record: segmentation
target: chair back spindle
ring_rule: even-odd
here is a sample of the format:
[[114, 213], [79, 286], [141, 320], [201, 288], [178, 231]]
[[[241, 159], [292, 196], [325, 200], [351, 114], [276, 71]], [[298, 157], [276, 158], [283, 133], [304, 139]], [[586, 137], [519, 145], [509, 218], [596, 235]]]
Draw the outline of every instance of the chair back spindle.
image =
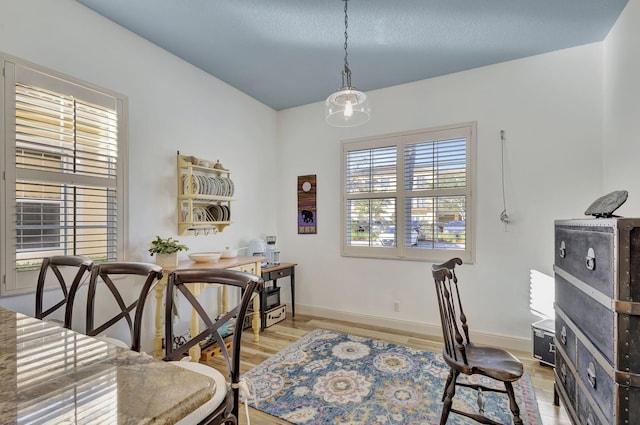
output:
[[[163, 268], [155, 264], [131, 262], [110, 262], [95, 266], [92, 271], [88, 289], [86, 315], [86, 334], [90, 336], [97, 336], [124, 319], [128, 326], [130, 333], [130, 349], [140, 352], [142, 317], [144, 304], [149, 293], [153, 287], [163, 276]], [[103, 285], [109, 290], [100, 294], [110, 294], [120, 311], [106, 319], [100, 323], [96, 323], [96, 303], [98, 287]], [[131, 283], [125, 279], [135, 276], [140, 276], [145, 279], [139, 292], [135, 292], [135, 297], [127, 297], [127, 301], [118, 287], [113, 280], [114, 276], [123, 277], [121, 285], [125, 287]], [[130, 315], [135, 308], [134, 319]]]
[[[69, 296], [73, 289], [81, 286], [85, 279], [85, 274], [91, 271], [94, 262], [91, 259], [81, 256], [54, 256], [43, 259], [38, 277], [36, 289], [36, 299], [35, 318], [43, 319], [69, 303]], [[44, 308], [44, 295], [48, 272], [52, 272], [56, 279], [62, 293], [62, 299], [56, 302], [52, 307]], [[63, 272], [66, 269], [76, 269], [73, 279], [68, 285]], [[70, 329], [71, 327], [71, 317], [65, 310], [64, 327]]]
[[445, 347], [445, 354], [454, 360], [467, 364], [465, 347], [469, 342], [469, 334], [466, 316], [463, 309], [457, 283], [457, 277], [454, 269], [456, 264], [461, 265], [462, 261], [457, 257], [441, 265], [434, 265], [432, 269], [436, 290], [439, 307]]

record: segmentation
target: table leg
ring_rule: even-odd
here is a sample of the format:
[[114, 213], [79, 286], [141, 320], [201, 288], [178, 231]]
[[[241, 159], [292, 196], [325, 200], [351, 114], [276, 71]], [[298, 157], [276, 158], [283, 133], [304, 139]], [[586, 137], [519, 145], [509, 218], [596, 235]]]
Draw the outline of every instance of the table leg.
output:
[[156, 297], [155, 316], [155, 325], [154, 348], [154, 354], [157, 359], [163, 359], [163, 319], [164, 312], [163, 303], [163, 296], [165, 288], [167, 284], [167, 275], [165, 274], [160, 281], [159, 280], [154, 289]]
[[[198, 312], [193, 307], [191, 313], [190, 331], [190, 335], [194, 337], [199, 334], [199, 329]], [[201, 355], [201, 349], [199, 343], [190, 348], [189, 353], [192, 362], [199, 362]], [[201, 292], [203, 287], [203, 283], [194, 283], [190, 284], [185, 285], [196, 298], [198, 298]]]
[[[261, 325], [261, 331], [263, 331], [266, 327], [266, 317], [267, 307], [266, 303], [267, 299], [266, 295], [267, 289], [268, 281], [265, 281], [261, 292], [260, 293], [260, 301], [261, 309], [260, 313]], [[274, 286], [275, 285], [275, 281], [273, 281]]]
[[295, 267], [292, 267], [290, 277], [291, 295], [292, 313], [292, 317], [295, 317]]
[[222, 296], [220, 297], [219, 308], [219, 314], [228, 312], [228, 296], [227, 285], [222, 285]]
[[261, 315], [260, 302], [261, 298], [260, 294], [256, 294], [256, 295], [253, 299], [253, 310], [254, 310], [252, 322], [252, 329], [254, 333], [254, 342], [259, 342], [259, 337], [261, 326]]

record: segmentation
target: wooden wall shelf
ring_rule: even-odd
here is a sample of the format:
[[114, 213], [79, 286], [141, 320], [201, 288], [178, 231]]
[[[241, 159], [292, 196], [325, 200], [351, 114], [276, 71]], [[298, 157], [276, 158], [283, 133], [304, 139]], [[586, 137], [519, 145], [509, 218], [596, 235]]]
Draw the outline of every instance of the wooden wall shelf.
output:
[[232, 196], [235, 190], [230, 171], [221, 167], [219, 163], [177, 153], [177, 162], [178, 206], [178, 234], [184, 234], [190, 232], [196, 235], [201, 234], [205, 235], [220, 232], [232, 223], [231, 218], [231, 204], [234, 200]]

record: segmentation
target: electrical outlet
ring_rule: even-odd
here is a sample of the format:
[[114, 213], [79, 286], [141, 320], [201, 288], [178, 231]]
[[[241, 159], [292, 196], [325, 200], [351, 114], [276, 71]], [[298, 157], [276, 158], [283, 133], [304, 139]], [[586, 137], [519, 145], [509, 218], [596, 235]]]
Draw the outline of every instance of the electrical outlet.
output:
[[398, 301], [394, 301], [394, 306], [393, 304], [394, 312], [400, 312], [400, 302]]

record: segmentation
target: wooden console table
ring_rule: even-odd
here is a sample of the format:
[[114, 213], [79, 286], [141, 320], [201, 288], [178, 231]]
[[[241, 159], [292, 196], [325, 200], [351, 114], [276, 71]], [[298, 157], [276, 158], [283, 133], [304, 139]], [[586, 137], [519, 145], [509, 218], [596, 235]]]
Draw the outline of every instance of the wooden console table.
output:
[[277, 280], [289, 276], [291, 291], [291, 297], [292, 317], [295, 317], [295, 271], [296, 263], [281, 263], [276, 265], [271, 264], [262, 269], [261, 276], [265, 283], [262, 292], [260, 293], [261, 303], [261, 323], [263, 328], [266, 321], [266, 301], [265, 292], [267, 289], [267, 284], [269, 281], [273, 281], [273, 287], [277, 289]]
[[[176, 269], [211, 268], [237, 270], [261, 276], [261, 262], [267, 259], [265, 257], [245, 256], [238, 256], [238, 257], [227, 259], [221, 259], [215, 262], [197, 263], [190, 260], [180, 261]], [[154, 351], [157, 358], [163, 358], [163, 347], [164, 325], [163, 327], [164, 312], [163, 299], [167, 283], [168, 273], [174, 270], [173, 268], [165, 268], [163, 277], [158, 283], [155, 288], [156, 300], [155, 323]], [[252, 329], [254, 333], [254, 341], [259, 342], [259, 334], [261, 327], [261, 322], [260, 295], [253, 298], [253, 308]], [[191, 334], [195, 335], [199, 333], [199, 325], [196, 312], [192, 310], [190, 330]], [[220, 312], [225, 312], [228, 310], [227, 305], [227, 295], [226, 288], [223, 287], [219, 308]], [[196, 345], [188, 352], [194, 362], [199, 361], [201, 353], [200, 347]], [[205, 286], [211, 287], [213, 285], [199, 284], [193, 284], [190, 288], [191, 292], [197, 297]]]

